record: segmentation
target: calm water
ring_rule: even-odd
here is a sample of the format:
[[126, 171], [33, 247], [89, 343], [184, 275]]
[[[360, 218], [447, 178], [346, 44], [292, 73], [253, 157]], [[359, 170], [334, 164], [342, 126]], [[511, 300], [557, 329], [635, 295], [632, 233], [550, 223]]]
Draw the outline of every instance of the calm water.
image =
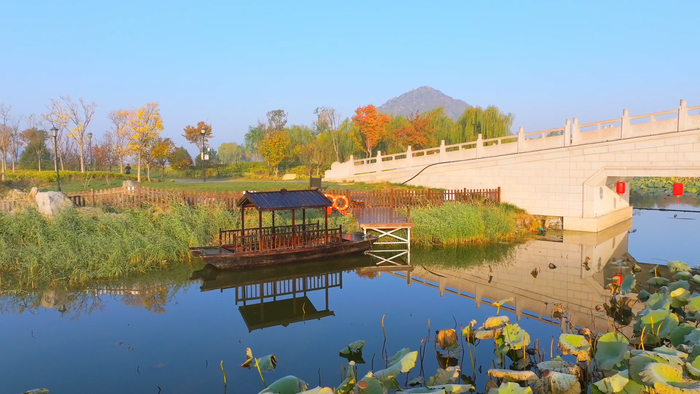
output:
[[[497, 310], [487, 301], [515, 297], [503, 313], [547, 346], [561, 332], [558, 324], [549, 317], [554, 304], [561, 303], [572, 313], [574, 324], [605, 330], [606, 318], [590, 308], [606, 300], [604, 287], [616, 269], [606, 264], [628, 253], [641, 263], [655, 264], [677, 259], [699, 267], [700, 213], [649, 211], [636, 210], [633, 220], [599, 234], [550, 234], [523, 244], [427, 251], [414, 249], [411, 255], [412, 270], [380, 271], [372, 267], [372, 258], [349, 260], [252, 273], [215, 275], [199, 272], [194, 274], [186, 267], [167, 273], [76, 291], [61, 289], [22, 294], [4, 290], [0, 298], [0, 393], [20, 393], [31, 388], [46, 387], [53, 393], [224, 393], [220, 363], [223, 359], [230, 393], [256, 393], [264, 388], [257, 371], [241, 368], [247, 346], [258, 357], [275, 353], [278, 362], [276, 371], [263, 373], [267, 384], [290, 373], [306, 380], [312, 388], [319, 384], [333, 387], [340, 383], [341, 365], [348, 362], [337, 353], [349, 343], [361, 338], [367, 341], [358, 373], [385, 368], [382, 359], [382, 317], [387, 332], [386, 352], [391, 355], [405, 346], [418, 351], [421, 340], [436, 329], [460, 327], [475, 318], [480, 324]], [[484, 375], [493, 358], [493, 341], [484, 341], [475, 349], [477, 389], [483, 391]], [[262, 305], [256, 297], [274, 282], [278, 293], [307, 286], [308, 292], [267, 298]], [[434, 374], [439, 365], [431, 341], [422, 365], [426, 378]], [[696, 210], [691, 204], [675, 204], [675, 200], [665, 208]], [[462, 366], [465, 376], [473, 373], [468, 354]], [[409, 378], [419, 375], [420, 360]], [[580, 265], [588, 257], [589, 271]], [[531, 272], [539, 268], [536, 278]]]

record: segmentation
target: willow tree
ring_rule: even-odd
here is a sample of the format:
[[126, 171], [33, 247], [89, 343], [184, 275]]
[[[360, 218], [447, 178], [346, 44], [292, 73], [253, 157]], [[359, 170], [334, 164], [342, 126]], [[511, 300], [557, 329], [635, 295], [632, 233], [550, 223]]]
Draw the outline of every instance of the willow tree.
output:
[[468, 107], [455, 123], [452, 135], [452, 140], [447, 143], [457, 143], [477, 140], [477, 135], [481, 134], [483, 139], [495, 138], [509, 135], [512, 124], [514, 119], [514, 115], [510, 113], [506, 114], [501, 112], [496, 106], [488, 106], [485, 110], [480, 107]]
[[141, 183], [141, 166], [143, 159], [148, 153], [163, 129], [162, 119], [159, 112], [158, 103], [152, 102], [146, 104], [136, 112], [136, 115], [130, 125], [133, 132], [129, 145], [131, 149], [135, 154], [137, 158], [137, 181]]

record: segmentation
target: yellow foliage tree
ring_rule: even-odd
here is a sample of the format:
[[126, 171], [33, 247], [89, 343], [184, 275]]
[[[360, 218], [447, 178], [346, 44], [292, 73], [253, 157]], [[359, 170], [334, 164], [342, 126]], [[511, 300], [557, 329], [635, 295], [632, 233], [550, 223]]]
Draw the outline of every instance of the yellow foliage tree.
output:
[[291, 142], [286, 132], [282, 131], [272, 131], [265, 136], [259, 143], [258, 149], [264, 160], [274, 171], [276, 177], [278, 174], [278, 166], [288, 155], [287, 153]]
[[142, 159], [150, 150], [152, 143], [158, 138], [160, 133], [163, 129], [162, 119], [159, 112], [158, 103], [152, 102], [146, 104], [141, 108], [136, 111], [136, 116], [131, 122], [131, 128], [133, 132], [129, 144], [130, 149], [137, 156], [137, 181], [141, 183], [141, 169]]

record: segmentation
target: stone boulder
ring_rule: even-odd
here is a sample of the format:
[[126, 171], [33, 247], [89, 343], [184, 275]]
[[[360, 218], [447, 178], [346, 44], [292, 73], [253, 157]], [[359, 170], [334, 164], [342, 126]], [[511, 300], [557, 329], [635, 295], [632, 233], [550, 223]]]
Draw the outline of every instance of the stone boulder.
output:
[[130, 180], [126, 180], [122, 182], [122, 187], [126, 188], [130, 190], [134, 190], [137, 186], [137, 183], [134, 182]]
[[66, 209], [71, 208], [74, 206], [71, 200], [64, 194], [60, 192], [50, 191], [52, 192], [38, 192], [36, 195], [35, 200], [37, 204], [37, 208], [40, 213], [50, 216], [54, 216]]

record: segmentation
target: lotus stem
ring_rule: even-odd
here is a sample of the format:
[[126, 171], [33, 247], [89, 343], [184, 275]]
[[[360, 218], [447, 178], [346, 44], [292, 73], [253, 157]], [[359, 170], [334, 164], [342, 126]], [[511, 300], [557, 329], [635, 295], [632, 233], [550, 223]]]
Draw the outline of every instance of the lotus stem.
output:
[[644, 334], [646, 327], [645, 325], [641, 333], [640, 340], [640, 344], [642, 348], [642, 350], [646, 350], [644, 348]]
[[660, 330], [663, 323], [663, 320], [659, 325], [657, 329], [657, 331], [656, 336], [659, 337]]
[[653, 316], [650, 315], [651, 323], [651, 328], [653, 332], [654, 326], [654, 321]]
[[469, 349], [469, 352], [472, 369], [472, 375], [474, 376], [476, 372], [475, 369], [475, 365], [471, 349], [471, 345], [467, 340], [467, 345]]
[[260, 368], [259, 365], [258, 360], [259, 359], [255, 358], [256, 366], [257, 368], [263, 383], [265, 387], [266, 389], [267, 387], [267, 385], [266, 384]]
[[223, 361], [222, 359], [220, 365], [222, 370], [224, 383], [225, 387], [227, 385], [227, 381], [225, 371], [223, 365]]
[[553, 359], [553, 346], [554, 338], [552, 335], [552, 338], [550, 346], [550, 359]]

